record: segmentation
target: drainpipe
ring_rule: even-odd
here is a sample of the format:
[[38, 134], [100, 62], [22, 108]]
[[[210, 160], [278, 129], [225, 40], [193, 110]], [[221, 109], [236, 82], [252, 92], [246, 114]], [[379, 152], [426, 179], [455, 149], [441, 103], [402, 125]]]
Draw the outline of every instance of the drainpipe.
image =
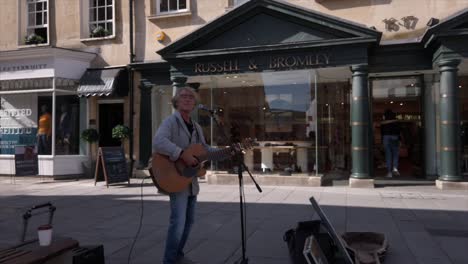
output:
[[[130, 65], [128, 68], [128, 74], [129, 96], [129, 126], [132, 133], [129, 143], [129, 155], [130, 159], [129, 178], [131, 178], [133, 174], [134, 158], [133, 159], [134, 149], [134, 99], [133, 70]], [[129, 62], [131, 65], [134, 61], [134, 47], [133, 14], [134, 0], [129, 0]]]

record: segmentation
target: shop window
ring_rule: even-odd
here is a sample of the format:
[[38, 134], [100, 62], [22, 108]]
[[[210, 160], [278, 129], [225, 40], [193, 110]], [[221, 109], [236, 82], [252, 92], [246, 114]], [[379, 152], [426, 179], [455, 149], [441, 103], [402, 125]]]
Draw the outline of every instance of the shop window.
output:
[[37, 123], [37, 149], [39, 155], [52, 155], [52, 138], [53, 130], [52, 126], [53, 122], [52, 111], [52, 96], [37, 96], [37, 108], [36, 112], [38, 116]]
[[[201, 102], [210, 105], [210, 109], [215, 109], [222, 128], [218, 129], [206, 112], [199, 112], [198, 120], [203, 129], [208, 143], [215, 146], [225, 146], [233, 142], [241, 142], [247, 138], [256, 138], [258, 143], [251, 149], [246, 151], [245, 160], [246, 165], [256, 173], [284, 175], [301, 175], [305, 176], [315, 174], [316, 166], [316, 143], [314, 133], [315, 129], [316, 111], [310, 109], [316, 106], [314, 102], [315, 94], [314, 85], [311, 81], [314, 72], [308, 71], [291, 71], [289, 72], [269, 72], [254, 74], [244, 74], [212, 77], [214, 83], [202, 83], [199, 90]], [[212, 162], [213, 171], [225, 171], [232, 174], [236, 173], [238, 165], [231, 160]], [[189, 82], [196, 82], [195, 78]]]
[[115, 36], [115, 0], [88, 0], [84, 1], [81, 1], [82, 27], [81, 36], [82, 34], [82, 39], [92, 39], [109, 38]]
[[38, 102], [36, 94], [20, 94], [16, 95], [2, 95], [0, 98], [0, 154], [15, 154], [15, 146], [35, 145], [38, 134]]
[[56, 96], [56, 115], [55, 113], [56, 120], [55, 125], [56, 129], [55, 138], [55, 155], [76, 155], [80, 153], [80, 99], [75, 95]]
[[458, 86], [460, 97], [459, 95], [460, 101], [460, 108], [461, 130], [461, 140], [462, 162], [462, 171], [464, 175], [468, 175], [468, 75], [461, 75], [458, 79], [459, 81]]
[[[198, 119], [208, 143], [214, 146], [225, 146], [233, 142], [241, 142], [246, 138], [256, 138], [258, 143], [245, 153], [244, 162], [254, 173], [267, 174], [305, 176], [331, 172], [349, 176], [351, 161], [350, 147], [351, 143], [350, 110], [349, 98], [351, 92], [349, 80], [351, 73], [347, 68], [331, 68], [327, 69], [267, 72], [250, 74], [236, 74], [210, 77], [212, 81], [204, 83], [197, 77], [192, 77], [188, 82], [201, 82], [199, 90], [201, 101], [215, 111], [222, 128], [220, 130], [206, 112], [199, 111]], [[212, 162], [212, 171], [236, 174], [237, 164], [230, 160]]]
[[[57, 155], [75, 155], [85, 152], [80, 150], [80, 137], [79, 132], [83, 129], [84, 125], [82, 121], [85, 117], [85, 113], [80, 105], [80, 99], [75, 95], [56, 95], [55, 122], [53, 111], [53, 101], [52, 94], [48, 93], [31, 93], [29, 94], [17, 94], [1, 95], [0, 100], [0, 154], [15, 154], [15, 146], [20, 146], [35, 145], [39, 155], [51, 155], [54, 153]], [[53, 127], [55, 124], [55, 134]]]
[[190, 13], [190, 0], [156, 0], [156, 15], [161, 16], [176, 14], [185, 14]]
[[157, 129], [165, 118], [171, 114], [173, 109], [172, 105], [170, 102], [172, 97], [173, 91], [173, 87], [169, 85], [157, 85], [152, 90], [152, 126], [153, 130], [152, 131], [152, 135], [154, 135]]
[[45, 44], [49, 42], [49, 29], [48, 25], [49, 17], [49, 9], [48, 0], [27, 0], [26, 5], [27, 14], [26, 16], [27, 24], [26, 31], [26, 35], [24, 38], [24, 42], [26, 45], [39, 44]]

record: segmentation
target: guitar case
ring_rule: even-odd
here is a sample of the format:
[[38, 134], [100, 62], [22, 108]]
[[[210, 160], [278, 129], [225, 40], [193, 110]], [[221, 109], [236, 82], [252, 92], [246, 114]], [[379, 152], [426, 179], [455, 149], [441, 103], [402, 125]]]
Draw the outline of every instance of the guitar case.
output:
[[303, 253], [305, 242], [310, 235], [314, 235], [317, 239], [328, 261], [333, 259], [335, 247], [331, 238], [321, 227], [321, 220], [313, 220], [311, 221], [306, 221], [298, 222], [296, 227], [288, 230], [284, 233], [283, 240], [287, 243], [290, 257], [291, 263], [296, 264], [309, 264]]

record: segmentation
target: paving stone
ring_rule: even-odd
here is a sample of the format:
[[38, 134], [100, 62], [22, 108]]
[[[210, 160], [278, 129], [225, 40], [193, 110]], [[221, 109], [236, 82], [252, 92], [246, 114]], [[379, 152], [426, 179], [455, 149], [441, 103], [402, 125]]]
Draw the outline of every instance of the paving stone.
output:
[[[468, 245], [468, 192], [439, 190], [432, 186], [409, 187], [405, 186], [371, 189], [353, 189], [346, 187], [285, 187], [265, 186], [260, 194], [253, 185], [246, 185], [244, 189], [246, 198], [247, 256], [251, 263], [290, 263], [286, 244], [282, 239], [284, 232], [301, 221], [312, 220], [315, 216], [308, 198], [314, 196], [338, 233], [349, 231], [370, 231], [386, 233], [390, 245], [385, 264], [418, 263], [450, 263], [457, 264], [466, 263], [466, 249]], [[9, 178], [0, 177], [0, 198], [2, 202], [0, 209], [0, 248], [17, 242], [21, 229], [21, 215], [30, 206], [50, 200], [57, 208], [54, 220], [54, 234], [73, 237], [83, 244], [104, 244], [107, 263], [127, 263], [128, 254], [140, 222], [141, 208], [141, 182], [136, 180], [129, 186], [125, 184], [113, 185], [108, 188], [100, 182], [94, 187], [94, 180], [64, 181], [54, 181], [35, 178], [20, 178], [13, 185]], [[239, 192], [238, 186], [226, 185], [209, 185], [201, 183], [201, 192], [198, 198], [195, 226], [185, 248], [189, 257], [202, 263], [234, 263], [241, 255]], [[169, 216], [168, 196], [158, 194], [151, 183], [144, 183], [143, 188], [144, 206], [143, 225], [132, 256], [132, 263], [160, 263], [163, 255]], [[35, 237], [35, 231], [32, 227], [27, 236]], [[36, 220], [43, 220], [38, 216]]]

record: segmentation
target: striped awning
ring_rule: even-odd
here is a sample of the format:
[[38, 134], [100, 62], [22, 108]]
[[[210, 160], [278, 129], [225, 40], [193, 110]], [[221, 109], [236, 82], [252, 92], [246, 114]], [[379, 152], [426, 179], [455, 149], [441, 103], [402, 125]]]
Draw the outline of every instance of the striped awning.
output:
[[88, 69], [84, 74], [80, 80], [79, 86], [77, 90], [78, 96], [107, 96], [115, 94], [119, 96], [126, 96], [128, 92], [128, 85], [127, 72], [125, 68], [113, 68], [111, 69]]

